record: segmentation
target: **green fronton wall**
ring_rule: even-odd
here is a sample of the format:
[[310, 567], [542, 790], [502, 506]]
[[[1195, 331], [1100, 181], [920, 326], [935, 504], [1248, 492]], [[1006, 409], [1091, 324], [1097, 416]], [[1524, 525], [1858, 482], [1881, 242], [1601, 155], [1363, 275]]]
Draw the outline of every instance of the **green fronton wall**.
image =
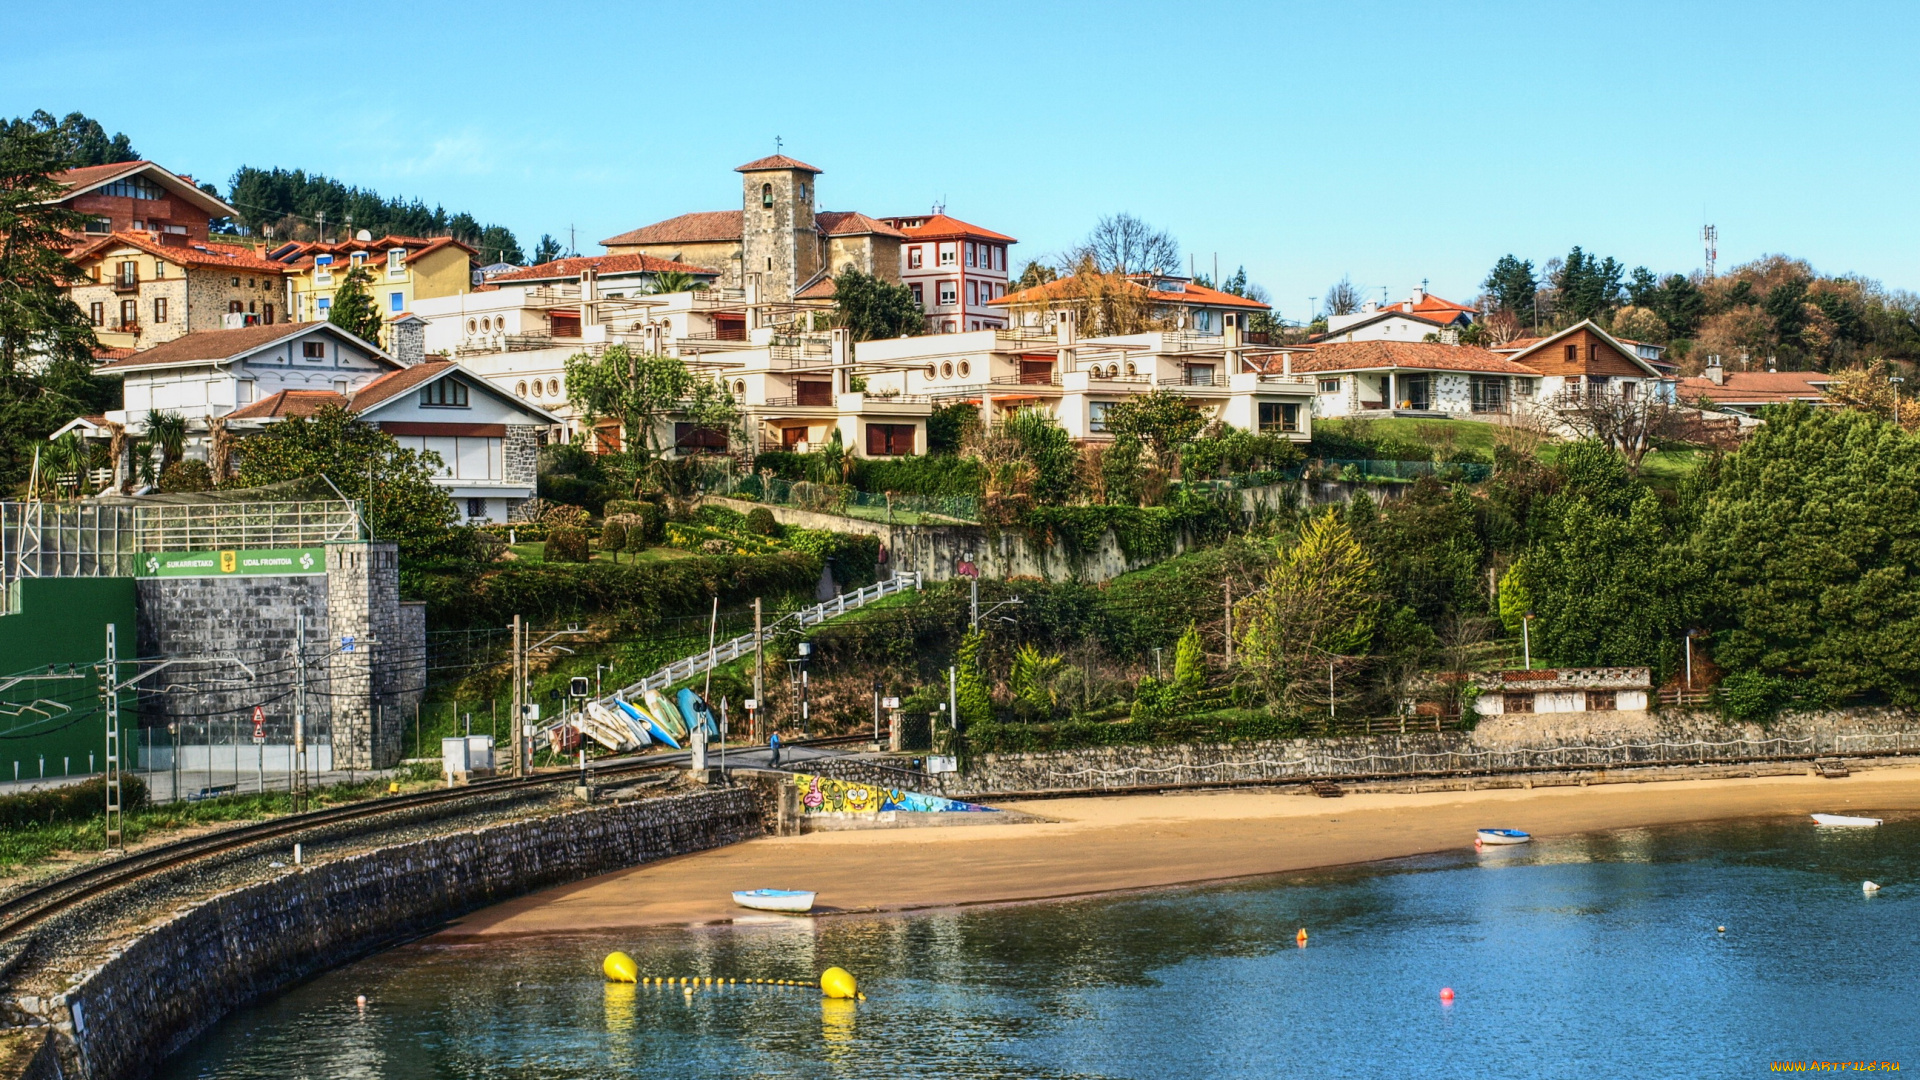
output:
[[[34, 679], [0, 690], [0, 783], [20, 780], [38, 779], [43, 766], [47, 777], [87, 773], [90, 753], [94, 772], [104, 768], [105, 725], [100, 703], [97, 663], [105, 657], [106, 624], [116, 625], [120, 658], [137, 656], [136, 590], [134, 578], [26, 578], [11, 585], [5, 614], [0, 615], [0, 681], [21, 675], [45, 675], [52, 664], [62, 676], [75, 664], [79, 678]], [[122, 728], [138, 731], [130, 695], [122, 695]], [[67, 706], [66, 710], [43, 703], [32, 705], [41, 699]], [[131, 742], [123, 763], [133, 764]]]

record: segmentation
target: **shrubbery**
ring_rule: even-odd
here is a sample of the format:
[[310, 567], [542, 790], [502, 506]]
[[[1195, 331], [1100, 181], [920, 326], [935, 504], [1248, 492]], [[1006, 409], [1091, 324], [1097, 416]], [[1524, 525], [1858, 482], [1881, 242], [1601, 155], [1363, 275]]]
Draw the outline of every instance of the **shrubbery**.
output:
[[545, 561], [552, 563], [568, 562], [581, 563], [588, 562], [591, 555], [587, 533], [583, 528], [563, 525], [550, 527], [545, 544]]
[[[106, 788], [104, 779], [79, 783], [0, 797], [0, 829], [59, 823], [82, 822], [104, 814]], [[121, 801], [123, 812], [136, 812], [147, 804], [148, 794], [145, 784], [134, 774], [122, 773]]]
[[517, 613], [538, 620], [608, 613], [643, 614], [646, 618], [707, 612], [715, 594], [724, 606], [747, 603], [757, 596], [772, 599], [810, 595], [822, 566], [816, 556], [790, 551], [771, 555], [681, 559], [638, 564], [506, 562], [455, 571], [402, 570], [402, 595], [427, 602], [430, 625], [437, 629], [503, 626]]

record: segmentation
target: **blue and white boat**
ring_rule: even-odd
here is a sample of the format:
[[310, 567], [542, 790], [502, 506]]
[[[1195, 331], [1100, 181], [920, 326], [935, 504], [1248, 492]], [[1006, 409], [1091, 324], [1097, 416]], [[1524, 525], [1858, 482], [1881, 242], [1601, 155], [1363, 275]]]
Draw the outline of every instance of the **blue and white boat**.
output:
[[737, 905], [757, 910], [792, 913], [806, 913], [812, 909], [816, 895], [815, 891], [771, 889], [757, 889], [732, 892], [732, 898]]
[[1487, 845], [1511, 845], [1524, 844], [1531, 841], [1531, 835], [1521, 830], [1494, 828], [1477, 830], [1476, 844]]

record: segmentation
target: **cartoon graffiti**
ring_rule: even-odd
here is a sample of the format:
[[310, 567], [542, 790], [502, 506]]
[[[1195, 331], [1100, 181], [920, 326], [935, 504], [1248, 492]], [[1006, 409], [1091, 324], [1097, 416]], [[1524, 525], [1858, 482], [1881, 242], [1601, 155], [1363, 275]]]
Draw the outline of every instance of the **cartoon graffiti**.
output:
[[884, 788], [861, 782], [798, 774], [793, 777], [793, 785], [801, 791], [803, 813], [876, 813], [886, 811], [925, 812], [996, 812], [991, 808], [967, 802], [898, 789]]

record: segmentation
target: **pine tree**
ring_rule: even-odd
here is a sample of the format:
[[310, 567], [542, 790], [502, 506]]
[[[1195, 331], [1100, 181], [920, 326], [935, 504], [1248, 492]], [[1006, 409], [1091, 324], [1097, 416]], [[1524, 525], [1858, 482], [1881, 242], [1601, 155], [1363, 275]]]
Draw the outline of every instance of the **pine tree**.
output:
[[368, 276], [364, 267], [357, 267], [350, 272], [341, 286], [333, 295], [328, 321], [370, 343], [377, 344], [384, 322], [368, 286]]
[[1519, 323], [1529, 323], [1535, 318], [1535, 301], [1538, 285], [1531, 262], [1509, 254], [1500, 258], [1483, 284], [1494, 308], [1511, 313]]

